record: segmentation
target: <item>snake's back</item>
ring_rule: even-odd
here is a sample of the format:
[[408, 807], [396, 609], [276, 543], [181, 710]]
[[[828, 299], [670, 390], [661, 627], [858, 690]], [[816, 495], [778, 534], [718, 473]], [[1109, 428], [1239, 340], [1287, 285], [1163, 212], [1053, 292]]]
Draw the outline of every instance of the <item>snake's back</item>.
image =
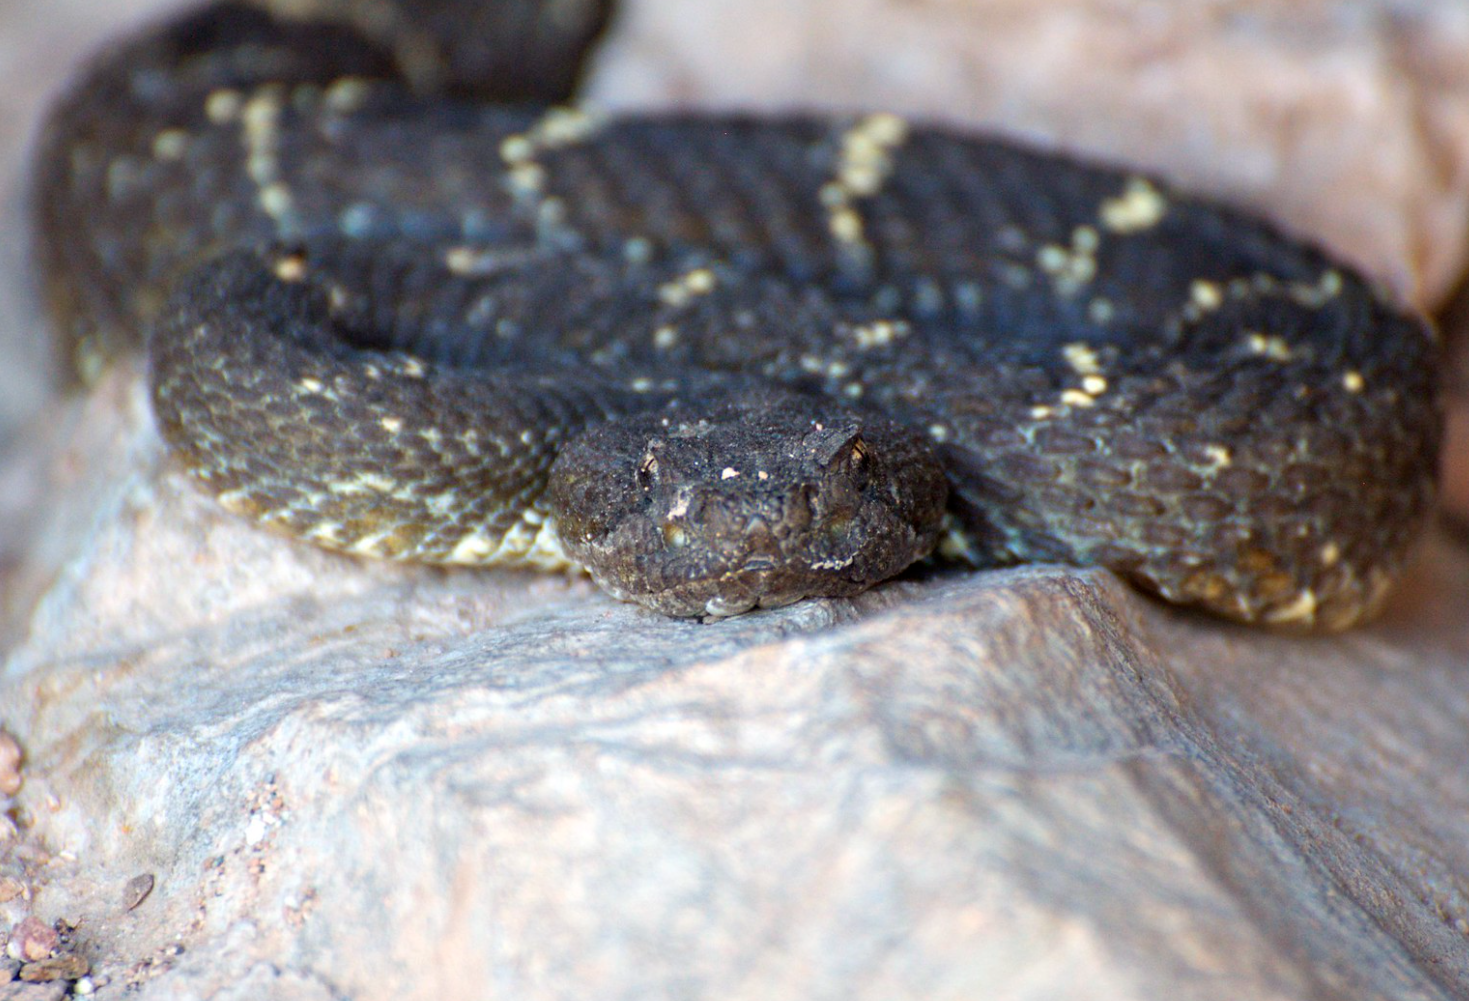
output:
[[[673, 116], [615, 119], [525, 103], [564, 99], [607, 11], [596, 3], [395, 4], [399, 24], [361, 25], [358, 7], [321, 2], [310, 20], [279, 22], [242, 3], [215, 8], [102, 60], [52, 121], [39, 171], [40, 254], [51, 300], [83, 370], [151, 327], [159, 423], [194, 473], [235, 508], [337, 549], [442, 562], [554, 561], [562, 555], [544, 484], [565, 442], [586, 429], [718, 394], [794, 393], [915, 428], [942, 462], [950, 495], [944, 553], [980, 565], [1042, 559], [1108, 566], [1158, 595], [1241, 620], [1342, 627], [1371, 612], [1398, 571], [1431, 504], [1440, 425], [1433, 334], [1343, 264], [1260, 221], [1134, 173], [878, 114], [851, 119]], [[456, 39], [457, 8], [499, 31]]]

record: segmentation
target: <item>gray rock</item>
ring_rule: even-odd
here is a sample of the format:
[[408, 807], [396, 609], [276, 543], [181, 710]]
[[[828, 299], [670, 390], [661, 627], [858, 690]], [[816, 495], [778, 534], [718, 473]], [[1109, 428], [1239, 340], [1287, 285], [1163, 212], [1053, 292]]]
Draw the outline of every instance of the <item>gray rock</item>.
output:
[[[87, 397], [53, 406], [0, 471], [0, 498], [8, 498], [0, 722], [26, 750], [20, 815], [40, 919], [66, 918], [103, 988], [154, 999], [811, 998], [1455, 998], [1469, 993], [1469, 713], [1469, 554], [1438, 533], [1379, 622], [1335, 639], [1293, 639], [1217, 624], [1142, 600], [1106, 573], [1039, 568], [898, 582], [851, 602], [813, 602], [709, 625], [668, 620], [610, 601], [581, 580], [514, 572], [450, 573], [358, 563], [260, 533], [214, 509], [164, 459], [134, 370], [123, 366]], [[1217, 6], [1246, 22], [1225, 40], [1269, 37], [1269, 5]], [[124, 887], [141, 872], [154, 875], [153, 892], [129, 911]], [[1376, 6], [1301, 4], [1329, 23]], [[1409, 24], [1434, 8], [1397, 4]]]

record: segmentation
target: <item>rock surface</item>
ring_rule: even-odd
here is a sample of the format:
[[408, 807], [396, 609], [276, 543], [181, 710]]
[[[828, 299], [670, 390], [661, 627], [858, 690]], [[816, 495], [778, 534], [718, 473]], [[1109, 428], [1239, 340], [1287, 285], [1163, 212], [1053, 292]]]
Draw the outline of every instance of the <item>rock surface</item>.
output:
[[[602, 597], [581, 580], [516, 573], [453, 574], [361, 564], [260, 534], [213, 509], [163, 459], [133, 368], [124, 365], [86, 398], [55, 404], [17, 440], [1, 475], [4, 606], [0, 722], [23, 746], [22, 785], [0, 828], [0, 913], [6, 929], [36, 916], [89, 965], [96, 995], [153, 999], [814, 998], [1460, 998], [1469, 988], [1469, 553], [1439, 531], [1380, 622], [1337, 638], [1289, 640], [1161, 609], [1101, 573], [1041, 568], [900, 582], [851, 602], [817, 602], [706, 626], [661, 619]], [[823, 21], [817, 1], [749, 0], [743, 33], [724, 0], [649, 0], [630, 9], [598, 78], [608, 100], [823, 101], [954, 109], [1148, 161], [1267, 206], [1341, 244], [1420, 301], [1436, 301], [1459, 265], [1469, 107], [1447, 52], [1469, 36], [1469, 4], [1269, 3], [1084, 3], [932, 3], [862, 0]], [[127, 5], [29, 0], [0, 11], [0, 73], [60, 72], [25, 46], [68, 16], [97, 38]], [[7, 269], [0, 323], [16, 341], [39, 324]], [[716, 53], [783, 38], [736, 72]], [[12, 103], [0, 109], [12, 131], [28, 117]]]

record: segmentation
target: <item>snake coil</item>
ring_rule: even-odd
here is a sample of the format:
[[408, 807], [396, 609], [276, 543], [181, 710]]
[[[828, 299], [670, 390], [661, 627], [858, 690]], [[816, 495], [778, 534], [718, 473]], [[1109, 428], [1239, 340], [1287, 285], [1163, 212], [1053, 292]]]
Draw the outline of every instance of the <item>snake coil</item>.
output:
[[155, 410], [170, 448], [227, 508], [321, 545], [358, 554], [456, 564], [584, 565], [608, 591], [671, 614], [728, 614], [812, 595], [855, 594], [932, 552], [979, 567], [1039, 559], [1109, 567], [1152, 594], [1241, 621], [1333, 629], [1356, 623], [1380, 604], [1431, 504], [1441, 423], [1432, 332], [1339, 262], [1258, 220], [1135, 173], [879, 114], [848, 118], [671, 115], [610, 119], [564, 104], [610, 12], [605, 0], [313, 0], [216, 3], [120, 45], [94, 62], [50, 119], [37, 169], [38, 254], [50, 304], [82, 373], [147, 337]]

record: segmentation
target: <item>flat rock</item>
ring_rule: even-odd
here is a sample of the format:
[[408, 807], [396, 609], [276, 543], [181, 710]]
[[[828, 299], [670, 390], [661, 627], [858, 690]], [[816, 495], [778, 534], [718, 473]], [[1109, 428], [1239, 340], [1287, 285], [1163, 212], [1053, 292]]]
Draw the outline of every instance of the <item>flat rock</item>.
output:
[[[605, 598], [581, 579], [513, 572], [451, 573], [359, 563], [260, 533], [216, 510], [163, 457], [134, 365], [121, 365], [88, 396], [53, 404], [0, 466], [5, 613], [0, 722], [25, 748], [14, 838], [0, 837], [0, 875], [27, 888], [2, 906], [71, 926], [105, 997], [242, 999], [723, 998], [1457, 998], [1469, 993], [1469, 692], [1469, 553], [1436, 531], [1380, 621], [1337, 638], [1291, 639], [1216, 623], [1143, 600], [1106, 573], [1043, 567], [898, 581], [852, 601], [812, 602], [708, 625], [664, 619]], [[918, 108], [892, 81], [945, 89], [945, 102], [1043, 134], [1121, 135], [1116, 153], [1167, 165], [1171, 146], [1197, 147], [1207, 173], [1248, 178], [1269, 152], [1259, 197], [1309, 227], [1306, 138], [1338, 132], [1339, 167], [1317, 166], [1343, 232], [1384, 224], [1363, 246], [1405, 294], [1429, 297], [1457, 200], [1449, 126], [1464, 109], [1449, 68], [1422, 54], [1450, 46], [1463, 5], [1388, 4], [1207, 4], [1184, 16], [1170, 5], [1055, 3], [1026, 20], [1017, 4], [859, 2], [843, 9], [888, 45], [863, 64], [790, 46], [858, 43], [858, 29], [815, 4], [750, 1], [747, 15], [810, 88], [789, 94]], [[630, 9], [599, 72], [598, 94], [723, 101], [687, 67], [710, 58], [700, 38], [735, 47], [740, 33], [716, 31], [721, 0], [681, 3], [677, 19], [649, 0]], [[1133, 37], [1132, 61], [1086, 72], [1060, 61], [1090, 36], [1100, 58]], [[1291, 82], [1361, 116], [1320, 122], [1288, 96]], [[1240, 87], [1177, 87], [1214, 60]], [[1401, 175], [1365, 164], [1350, 184], [1343, 173], [1365, 151], [1405, 165]], [[1441, 125], [1386, 129], [1401, 101]], [[1193, 133], [1158, 124], [1195, 96]], [[776, 69], [724, 61], [725, 78], [767, 79]], [[1209, 130], [1262, 113], [1254, 140]], [[971, 35], [996, 49], [982, 58], [946, 48]], [[1372, 177], [1405, 184], [1381, 213]], [[1421, 154], [1441, 173], [1406, 181]], [[29, 0], [4, 17], [40, 23]], [[1261, 102], [1267, 65], [1280, 102]], [[645, 34], [675, 21], [684, 36]], [[1110, 111], [1096, 91], [1115, 78]]]

